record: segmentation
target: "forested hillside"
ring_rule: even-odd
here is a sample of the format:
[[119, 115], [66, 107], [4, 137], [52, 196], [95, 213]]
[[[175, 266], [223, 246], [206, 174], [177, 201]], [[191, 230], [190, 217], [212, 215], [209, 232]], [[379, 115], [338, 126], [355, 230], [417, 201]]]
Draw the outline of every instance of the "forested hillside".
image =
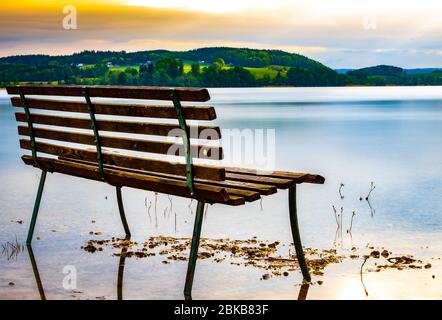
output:
[[76, 54], [60, 56], [38, 55], [15, 56], [0, 58], [0, 87], [10, 84], [31, 83], [77, 84], [143, 85], [200, 86], [211, 87], [295, 86], [336, 86], [359, 85], [442, 85], [442, 73], [438, 71], [424, 74], [408, 74], [400, 68], [391, 66], [379, 66], [339, 73], [316, 61], [300, 55], [277, 50], [261, 50], [255, 49], [218, 47], [220, 48], [204, 48], [186, 51], [174, 51], [160, 50], [133, 52], [93, 51], [84, 51]]

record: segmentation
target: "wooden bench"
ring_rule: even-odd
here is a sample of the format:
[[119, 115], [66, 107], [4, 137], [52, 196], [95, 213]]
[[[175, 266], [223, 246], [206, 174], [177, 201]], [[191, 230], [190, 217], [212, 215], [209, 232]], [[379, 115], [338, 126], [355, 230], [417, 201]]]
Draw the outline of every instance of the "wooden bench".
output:
[[[298, 227], [296, 199], [296, 185], [303, 183], [324, 184], [324, 178], [318, 175], [280, 171], [262, 175], [251, 169], [224, 167], [218, 164], [223, 155], [222, 148], [208, 141], [221, 138], [221, 128], [207, 124], [190, 125], [193, 120], [210, 121], [217, 117], [213, 106], [204, 106], [199, 103], [211, 100], [207, 89], [192, 88], [86, 86], [23, 85], [6, 87], [13, 106], [22, 109], [14, 114], [19, 123], [20, 147], [31, 151], [31, 155], [22, 155], [24, 163], [39, 168], [42, 172], [27, 238], [27, 245], [31, 244], [47, 172], [55, 172], [108, 183], [116, 188], [118, 205], [126, 236], [131, 237], [123, 206], [121, 187], [130, 187], [198, 200], [184, 292], [186, 296], [190, 296], [196, 262], [205, 203], [235, 206], [258, 200], [261, 196], [274, 194], [279, 189], [289, 189], [289, 211], [293, 238], [298, 260], [304, 279], [310, 282], [310, 275], [305, 260]], [[178, 142], [165, 139], [172, 130], [180, 132]], [[179, 163], [170, 162], [170, 149], [175, 148], [171, 158], [181, 159]], [[161, 100], [154, 104], [139, 100]], [[123, 99], [110, 102], [104, 98]], [[191, 143], [191, 138], [198, 138], [198, 143]], [[206, 163], [197, 163], [197, 159], [204, 159]], [[106, 148], [118, 149], [117, 153]], [[50, 155], [43, 158], [40, 153]], [[142, 152], [144, 156], [134, 155]]]

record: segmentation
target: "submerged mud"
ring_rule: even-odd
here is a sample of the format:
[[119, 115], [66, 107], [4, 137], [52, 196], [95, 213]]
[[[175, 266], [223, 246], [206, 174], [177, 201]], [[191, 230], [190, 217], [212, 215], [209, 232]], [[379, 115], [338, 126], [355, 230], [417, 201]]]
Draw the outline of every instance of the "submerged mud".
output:
[[[229, 263], [233, 265], [262, 269], [263, 273], [260, 279], [267, 280], [273, 277], [288, 276], [292, 272], [299, 272], [299, 267], [294, 248], [292, 244], [283, 244], [278, 241], [271, 242], [254, 238], [244, 240], [216, 239], [201, 238], [198, 255], [198, 259], [210, 259], [215, 263]], [[374, 266], [364, 269], [369, 272], [373, 271], [377, 272], [388, 269], [402, 270], [407, 269], [427, 269], [432, 267], [430, 263], [426, 263], [409, 255], [397, 255], [384, 248], [377, 250], [373, 247], [364, 248], [360, 249], [353, 247], [348, 254], [339, 252], [334, 248], [321, 250], [312, 248], [304, 248], [307, 265], [312, 275], [323, 276], [326, 268], [332, 264], [337, 264], [349, 259], [354, 260], [360, 260], [364, 265], [369, 259], [374, 261]], [[178, 238], [166, 236], [149, 237], [146, 242], [136, 242], [123, 238], [114, 238], [106, 240], [89, 240], [82, 249], [91, 253], [103, 251], [107, 248], [111, 250], [119, 249], [118, 252], [112, 252], [113, 256], [129, 258], [147, 258], [155, 256], [163, 257], [162, 263], [167, 264], [174, 262], [187, 261], [191, 242], [191, 238]]]

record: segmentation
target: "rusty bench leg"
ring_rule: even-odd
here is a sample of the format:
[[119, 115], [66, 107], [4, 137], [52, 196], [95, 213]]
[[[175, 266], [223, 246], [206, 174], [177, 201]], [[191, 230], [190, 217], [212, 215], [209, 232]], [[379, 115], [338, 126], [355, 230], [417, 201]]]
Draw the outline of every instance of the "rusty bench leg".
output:
[[121, 191], [121, 186], [117, 186], [116, 189], [118, 206], [121, 220], [125, 231], [126, 237], [126, 238], [130, 238], [131, 236], [131, 235], [126, 218], [124, 209]]
[[289, 188], [289, 208], [291, 228], [295, 248], [297, 257], [302, 273], [304, 280], [310, 282], [311, 278], [308, 269], [305, 259], [302, 245], [299, 230], [297, 214], [296, 193], [296, 185]]
[[188, 299], [191, 295], [192, 288], [193, 282], [195, 269], [197, 258], [198, 250], [200, 239], [202, 224], [204, 207], [205, 203], [201, 201], [198, 201], [196, 213], [194, 226], [193, 235], [191, 242], [191, 249], [189, 259], [184, 291], [184, 296]]
[[38, 189], [35, 202], [34, 205], [33, 212], [28, 232], [28, 234], [26, 242], [27, 245], [30, 245], [32, 241], [35, 226], [41, 201], [43, 191], [47, 172], [43, 170], [41, 175]]

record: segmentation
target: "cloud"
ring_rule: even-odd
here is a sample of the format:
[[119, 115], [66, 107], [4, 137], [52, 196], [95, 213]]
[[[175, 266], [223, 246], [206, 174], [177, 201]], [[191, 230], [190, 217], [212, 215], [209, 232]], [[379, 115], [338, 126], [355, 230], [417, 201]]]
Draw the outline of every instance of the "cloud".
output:
[[[407, 0], [401, 2], [374, 0], [362, 3], [348, 0], [295, 0], [252, 1], [248, 0], [216, 0], [133, 1], [128, 5], [129, 1], [74, 0], [68, 1], [78, 9], [78, 30], [64, 30], [62, 26], [64, 1], [22, 1], [5, 3], [0, 15], [0, 56], [34, 53], [65, 54], [87, 49], [136, 51], [162, 48], [178, 50], [208, 46], [223, 46], [269, 48], [276, 48], [307, 55], [333, 67], [346, 67], [363, 66], [369, 63], [401, 64], [408, 66], [423, 64], [430, 66], [441, 66], [439, 53], [442, 49], [442, 3], [431, 0], [421, 0], [418, 4]], [[364, 24], [367, 16], [376, 18], [374, 28], [367, 28]], [[425, 54], [423, 50], [432, 50], [432, 54]]]

